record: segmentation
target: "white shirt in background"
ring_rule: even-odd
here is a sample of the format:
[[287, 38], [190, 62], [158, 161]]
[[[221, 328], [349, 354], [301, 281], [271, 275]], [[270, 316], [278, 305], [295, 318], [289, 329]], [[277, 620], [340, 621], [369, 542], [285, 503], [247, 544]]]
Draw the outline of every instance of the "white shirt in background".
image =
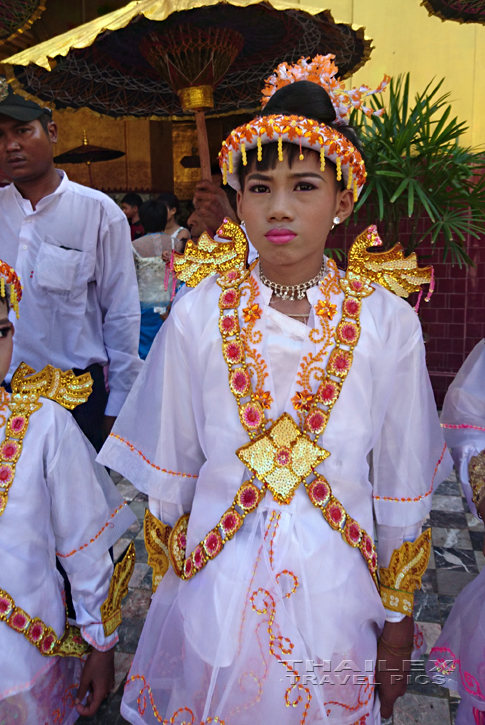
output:
[[0, 191], [0, 258], [12, 266], [20, 276], [23, 289], [19, 321], [12, 317], [16, 328], [15, 342], [10, 377], [22, 360], [38, 371], [49, 363], [64, 370], [71, 368], [84, 369], [94, 363], [109, 365], [109, 379], [110, 393], [106, 410], [107, 415], [117, 416], [143, 362], [138, 357], [140, 310], [129, 228], [126, 218], [113, 200], [99, 191], [71, 182], [63, 171], [58, 171], [62, 178], [60, 185], [53, 193], [40, 200], [34, 211], [29, 201], [23, 198], [13, 183]]

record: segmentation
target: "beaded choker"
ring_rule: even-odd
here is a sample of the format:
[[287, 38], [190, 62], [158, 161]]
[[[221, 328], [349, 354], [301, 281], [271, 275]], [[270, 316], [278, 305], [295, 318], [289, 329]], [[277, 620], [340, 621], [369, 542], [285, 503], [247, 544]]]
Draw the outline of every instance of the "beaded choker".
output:
[[321, 268], [317, 275], [312, 279], [306, 282], [296, 285], [283, 285], [273, 282], [265, 277], [260, 265], [259, 271], [261, 282], [267, 287], [271, 289], [274, 295], [284, 300], [300, 300], [304, 298], [308, 289], [318, 285], [327, 272], [325, 259]]

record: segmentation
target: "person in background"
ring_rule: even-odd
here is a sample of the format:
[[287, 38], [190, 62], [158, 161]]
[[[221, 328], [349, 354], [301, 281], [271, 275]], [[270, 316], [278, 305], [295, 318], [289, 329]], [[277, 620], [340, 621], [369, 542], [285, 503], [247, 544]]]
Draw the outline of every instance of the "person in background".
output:
[[[2, 221], [1, 257], [20, 274], [24, 290], [12, 363], [7, 382], [22, 361], [38, 371], [48, 364], [63, 370], [73, 369], [76, 374], [90, 372], [94, 381], [93, 391], [88, 401], [74, 410], [73, 414], [81, 428], [95, 448], [99, 450], [139, 372], [142, 365], [137, 353], [140, 319], [140, 311], [129, 229], [126, 218], [114, 201], [102, 192], [71, 182], [65, 172], [54, 168], [53, 145], [57, 140], [57, 126], [50, 110], [14, 94], [9, 87], [0, 103], [0, 169], [14, 182], [0, 191], [0, 217]], [[109, 395], [106, 389], [103, 368], [109, 364]]]
[[166, 204], [167, 210], [167, 223], [164, 232], [168, 235], [175, 241], [181, 241], [185, 244], [190, 238], [189, 231], [184, 227], [179, 225], [177, 220], [180, 213], [180, 202], [178, 198], [175, 194], [168, 192], [164, 192], [159, 195], [158, 200]]
[[158, 200], [149, 200], [140, 207], [140, 219], [147, 233], [132, 242], [136, 269], [141, 310], [141, 326], [140, 331], [139, 354], [142, 359], [146, 358], [157, 333], [168, 316], [168, 309], [175, 290], [175, 279], [170, 267], [173, 251], [182, 251], [184, 241], [175, 239], [164, 232], [167, 222], [167, 207], [165, 202]]
[[226, 216], [239, 223], [239, 219], [236, 210], [236, 193], [230, 187], [222, 185], [222, 176], [217, 163], [211, 166], [211, 180], [200, 180], [195, 187], [193, 202], [195, 211], [189, 218], [188, 223], [193, 239], [194, 235], [191, 228], [191, 219], [194, 227], [198, 230], [206, 231], [213, 237]]
[[[108, 617], [119, 612], [109, 591], [113, 565], [108, 550], [136, 519], [103, 467], [95, 462], [95, 453], [68, 412], [60, 406], [71, 406], [79, 390], [86, 392], [86, 381], [75, 379], [54, 388], [48, 384], [49, 376], [40, 374], [36, 384], [29, 380], [28, 369], [20, 370], [12, 383], [15, 396], [0, 388], [0, 432], [10, 443], [3, 443], [2, 469], [10, 471], [10, 477], [3, 476], [0, 492], [0, 554], [1, 558], [0, 607], [0, 724], [39, 725], [44, 722], [70, 725], [81, 715], [92, 716], [114, 685], [114, 647], [119, 639], [116, 633], [117, 620]], [[15, 309], [22, 293], [20, 283], [14, 271], [0, 260], [0, 375], [2, 380], [10, 368], [15, 328], [8, 317], [9, 282], [13, 288]], [[72, 585], [73, 613], [77, 626], [67, 629], [64, 595], [55, 564], [57, 553], [63, 560]], [[14, 465], [6, 463], [8, 445], [17, 447]], [[28, 386], [31, 407], [25, 404], [24, 386]]]
[[137, 193], [130, 192], [124, 196], [120, 205], [121, 209], [127, 218], [130, 225], [131, 237], [132, 241], [137, 238], [141, 237], [145, 233], [139, 215], [139, 210], [143, 202], [141, 198]]
[[[458, 693], [461, 698], [456, 716], [456, 725], [485, 725], [485, 568], [481, 573], [461, 591], [453, 606], [442, 631], [430, 654], [427, 669], [433, 682]], [[444, 401], [441, 422], [471, 513], [483, 521], [485, 517], [485, 342], [483, 338], [475, 347], [465, 361], [448, 390]], [[481, 551], [485, 554], [485, 543]]]

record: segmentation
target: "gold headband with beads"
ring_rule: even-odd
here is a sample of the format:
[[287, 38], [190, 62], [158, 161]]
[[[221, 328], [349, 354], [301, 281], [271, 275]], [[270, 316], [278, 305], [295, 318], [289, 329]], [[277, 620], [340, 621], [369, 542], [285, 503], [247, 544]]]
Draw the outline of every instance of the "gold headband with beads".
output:
[[22, 287], [19, 278], [13, 268], [4, 262], [0, 260], [0, 296], [6, 300], [7, 292], [6, 286], [10, 285], [10, 306], [14, 309], [17, 319], [19, 318], [19, 303], [22, 297]]
[[[326, 158], [334, 163], [337, 170], [337, 180], [344, 179], [348, 189], [352, 189], [356, 202], [365, 183], [366, 175], [364, 162], [360, 153], [350, 141], [333, 127], [303, 116], [289, 115], [270, 115], [259, 117], [235, 129], [223, 143], [219, 158], [224, 183], [239, 191], [240, 185], [238, 175], [239, 165], [247, 166], [247, 151], [256, 148], [258, 161], [262, 161], [262, 145], [277, 141], [279, 161], [283, 161], [283, 143], [291, 143], [300, 145], [300, 160], [304, 159], [303, 147], [317, 151], [320, 156], [320, 169], [324, 171]], [[376, 90], [370, 90], [366, 85], [356, 89], [345, 90], [345, 84], [335, 79], [338, 69], [333, 60], [335, 56], [330, 54], [326, 56], [317, 56], [310, 62], [302, 57], [293, 67], [283, 63], [278, 66], [274, 75], [267, 79], [263, 94], [263, 107], [274, 93], [282, 87], [301, 80], [308, 80], [322, 86], [328, 94], [336, 112], [336, 124], [346, 124], [351, 109], [360, 109], [367, 115], [382, 115], [383, 109], [375, 111], [364, 105], [364, 99], [368, 96], [383, 91], [389, 81], [387, 75]]]

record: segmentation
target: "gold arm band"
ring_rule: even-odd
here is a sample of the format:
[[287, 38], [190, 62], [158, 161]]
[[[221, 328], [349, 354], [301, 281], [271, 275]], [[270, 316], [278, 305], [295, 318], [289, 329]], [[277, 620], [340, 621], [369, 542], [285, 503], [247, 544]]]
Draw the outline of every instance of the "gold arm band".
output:
[[395, 611], [408, 616], [412, 616], [414, 603], [414, 595], [411, 593], [398, 590], [386, 587], [381, 584], [380, 589], [381, 600], [385, 608], [391, 611]]
[[110, 584], [108, 596], [101, 608], [101, 613], [104, 632], [106, 636], [110, 636], [122, 622], [121, 607], [122, 600], [128, 592], [128, 585], [132, 575], [134, 568], [136, 556], [134, 543], [131, 542], [122, 560], [116, 566]]
[[413, 594], [414, 590], [421, 587], [421, 579], [426, 570], [431, 550], [431, 530], [427, 529], [413, 542], [404, 542], [399, 549], [394, 550], [388, 568], [380, 568], [379, 573], [381, 598], [385, 607], [393, 611], [397, 611], [408, 616], [412, 616], [414, 598]]
[[471, 458], [468, 467], [470, 484], [472, 489], [473, 501], [476, 507], [478, 514], [480, 517], [479, 508], [485, 497], [485, 449], [479, 454]]
[[145, 545], [148, 555], [148, 564], [153, 568], [152, 581], [152, 592], [154, 593], [163, 577], [166, 573], [170, 565], [169, 552], [168, 547], [170, 534], [172, 530], [171, 526], [164, 524], [151, 513], [147, 507], [145, 514], [144, 523], [144, 535]]

